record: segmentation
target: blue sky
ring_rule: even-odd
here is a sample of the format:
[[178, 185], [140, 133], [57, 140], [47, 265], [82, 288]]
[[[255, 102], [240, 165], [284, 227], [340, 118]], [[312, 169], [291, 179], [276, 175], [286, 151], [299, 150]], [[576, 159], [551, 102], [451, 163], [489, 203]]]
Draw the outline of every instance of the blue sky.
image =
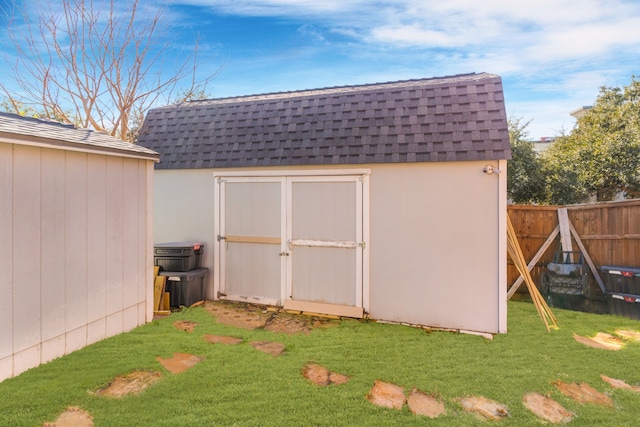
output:
[[219, 97], [379, 82], [477, 72], [495, 73], [503, 78], [508, 115], [533, 120], [528, 128], [531, 137], [535, 139], [571, 130], [575, 122], [569, 113], [583, 105], [593, 104], [601, 85], [618, 86], [630, 84], [631, 75], [640, 75], [640, 2], [635, 0], [530, 0], [526, 2], [502, 0], [401, 0], [379, 1], [349, 0], [184, 0], [172, 2], [171, 16], [176, 26], [182, 26], [184, 34], [199, 33], [203, 36], [206, 60], [213, 67], [223, 67], [209, 88], [212, 96]]
[[[170, 54], [178, 59], [191, 51], [196, 33], [202, 37], [199, 56], [202, 72], [218, 73], [208, 88], [209, 96], [222, 97], [443, 76], [476, 72], [494, 73], [502, 76], [508, 115], [531, 120], [528, 130], [532, 140], [572, 130], [574, 119], [568, 114], [581, 106], [592, 104], [601, 86], [629, 85], [632, 75], [640, 75], [640, 1], [632, 0], [388, 0], [171, 0], [165, 14], [169, 27], [166, 36], [174, 41], [178, 49]], [[144, 7], [167, 6], [163, 1], [140, 0]], [[0, 28], [0, 44], [6, 52], [8, 46]]]

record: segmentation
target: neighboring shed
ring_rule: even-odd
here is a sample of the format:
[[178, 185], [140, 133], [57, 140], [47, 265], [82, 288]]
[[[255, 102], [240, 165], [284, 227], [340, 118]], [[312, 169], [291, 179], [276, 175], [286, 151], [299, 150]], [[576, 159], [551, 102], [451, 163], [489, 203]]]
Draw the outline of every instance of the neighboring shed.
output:
[[160, 157], [151, 150], [120, 141], [104, 134], [0, 112], [0, 302], [0, 381], [100, 340], [129, 330], [153, 319], [153, 249], [152, 210], [153, 164]]
[[205, 243], [204, 266], [213, 269], [206, 297], [277, 305], [297, 310], [328, 313], [429, 326], [486, 332], [506, 332], [506, 165], [510, 149], [501, 78], [484, 73], [438, 78], [188, 102], [149, 111], [138, 143], [162, 153], [155, 174], [155, 241], [200, 240]]

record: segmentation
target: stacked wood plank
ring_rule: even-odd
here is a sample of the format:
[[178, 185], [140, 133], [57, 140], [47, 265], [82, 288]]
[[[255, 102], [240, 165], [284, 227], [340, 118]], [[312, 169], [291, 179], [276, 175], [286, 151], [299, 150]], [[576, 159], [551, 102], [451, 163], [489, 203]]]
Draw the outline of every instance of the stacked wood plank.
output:
[[509, 254], [518, 270], [524, 279], [533, 302], [540, 316], [548, 331], [551, 327], [556, 328], [558, 327], [557, 321], [544, 299], [538, 290], [530, 275], [529, 270], [521, 249], [514, 229], [508, 215], [507, 218], [507, 249]]
[[167, 276], [158, 276], [159, 270], [159, 266], [154, 266], [154, 315], [165, 315], [170, 313], [170, 297], [168, 292], [165, 292]]

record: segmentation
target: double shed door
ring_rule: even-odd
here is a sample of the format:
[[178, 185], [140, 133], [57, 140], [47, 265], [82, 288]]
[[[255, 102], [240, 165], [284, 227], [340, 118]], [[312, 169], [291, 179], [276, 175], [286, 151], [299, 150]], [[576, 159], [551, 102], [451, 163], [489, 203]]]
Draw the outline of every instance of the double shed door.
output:
[[363, 316], [364, 300], [363, 258], [365, 253], [363, 204], [367, 181], [363, 175], [347, 176], [234, 177], [219, 177], [217, 181], [219, 214], [218, 254], [219, 258], [218, 297], [226, 299], [280, 305], [292, 309], [358, 317]]

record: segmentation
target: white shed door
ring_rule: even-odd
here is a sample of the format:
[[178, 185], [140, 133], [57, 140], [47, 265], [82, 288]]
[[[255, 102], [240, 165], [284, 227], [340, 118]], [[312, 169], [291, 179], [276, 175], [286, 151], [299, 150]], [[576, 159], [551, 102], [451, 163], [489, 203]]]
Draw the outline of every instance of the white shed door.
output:
[[365, 247], [363, 236], [363, 180], [361, 176], [296, 176], [292, 177], [235, 178], [223, 178], [219, 180], [220, 232], [219, 240], [220, 272], [219, 296], [228, 299], [280, 305], [291, 309], [359, 317], [363, 316], [363, 254]]
[[286, 271], [286, 265], [280, 255], [285, 250], [283, 218], [284, 210], [281, 203], [284, 191], [284, 179], [253, 179], [231, 178], [220, 181], [219, 222], [220, 220], [219, 250], [220, 285], [219, 296], [227, 299], [268, 304], [278, 304], [283, 298], [282, 285]]

